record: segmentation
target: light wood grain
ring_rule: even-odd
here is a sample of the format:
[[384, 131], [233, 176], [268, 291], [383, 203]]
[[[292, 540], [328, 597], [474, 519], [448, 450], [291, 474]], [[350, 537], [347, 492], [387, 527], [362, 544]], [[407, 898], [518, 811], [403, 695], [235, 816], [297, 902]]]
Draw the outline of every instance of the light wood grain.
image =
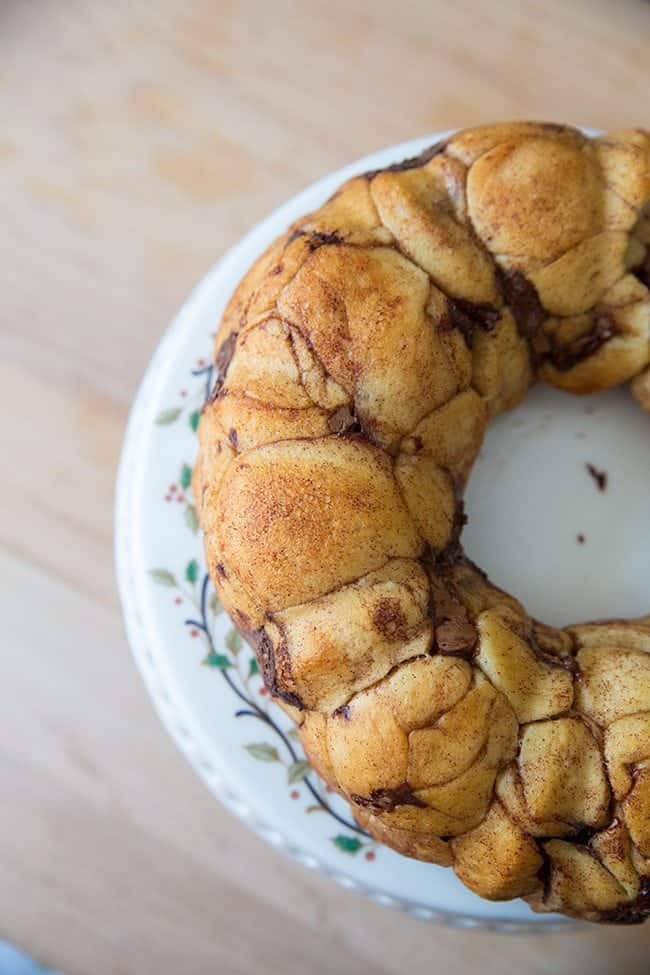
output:
[[362, 902], [278, 856], [217, 805], [183, 762], [159, 725], [128, 654], [113, 578], [112, 515], [114, 474], [128, 406], [160, 332], [196, 278], [259, 217], [316, 177], [380, 146], [440, 128], [506, 117], [537, 117], [608, 127], [648, 122], [650, 6], [640, 0], [554, 0], [351, 2], [344, 0], [204, 0], [5, 0], [0, 10], [0, 261], [2, 497], [0, 521], [2, 679], [0, 685], [0, 933], [71, 975], [234, 973], [501, 973], [647, 972], [650, 929], [598, 930], [571, 937], [508, 939], [435, 929]]

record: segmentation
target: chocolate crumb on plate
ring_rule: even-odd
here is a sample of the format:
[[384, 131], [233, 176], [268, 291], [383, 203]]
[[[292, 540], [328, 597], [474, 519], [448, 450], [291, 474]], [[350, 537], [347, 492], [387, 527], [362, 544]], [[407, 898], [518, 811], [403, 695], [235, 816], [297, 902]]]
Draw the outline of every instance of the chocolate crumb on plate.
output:
[[578, 544], [583, 545], [585, 544], [586, 538], [584, 534], [580, 533], [576, 536]]
[[607, 488], [608, 477], [608, 473], [596, 467], [591, 463], [587, 463], [585, 466], [589, 474], [593, 479], [596, 484], [599, 491], [601, 492], [605, 492]]

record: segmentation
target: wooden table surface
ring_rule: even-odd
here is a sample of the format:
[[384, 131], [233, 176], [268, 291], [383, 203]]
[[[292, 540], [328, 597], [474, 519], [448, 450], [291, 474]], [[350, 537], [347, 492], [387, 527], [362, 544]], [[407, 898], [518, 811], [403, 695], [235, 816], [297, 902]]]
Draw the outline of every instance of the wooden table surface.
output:
[[504, 973], [648, 973], [650, 926], [547, 937], [511, 938], [456, 932], [426, 925], [363, 902], [280, 857], [214, 802], [169, 741], [152, 710], [126, 645], [114, 580], [112, 537], [114, 477], [129, 403], [159, 335], [196, 279], [255, 221], [311, 180], [375, 148], [433, 130], [507, 117], [538, 117], [606, 127], [648, 123], [650, 5], [639, 0], [418, 0], [359, 2], [352, 0], [156, 0], [3, 0], [0, 12], [0, 204], [3, 229], [0, 260], [2, 502], [0, 509], [2, 672], [0, 684], [0, 933], [69, 975], [236, 973]]

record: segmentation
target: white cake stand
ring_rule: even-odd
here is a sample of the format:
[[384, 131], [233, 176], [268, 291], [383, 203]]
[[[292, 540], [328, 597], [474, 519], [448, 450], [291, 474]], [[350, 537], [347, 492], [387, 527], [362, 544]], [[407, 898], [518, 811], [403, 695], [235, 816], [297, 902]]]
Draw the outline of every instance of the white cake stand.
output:
[[[446, 134], [440, 133], [377, 152], [309, 187], [257, 226], [210, 271], [181, 309], [156, 349], [132, 408], [118, 476], [116, 520], [116, 560], [121, 599], [132, 650], [159, 715], [174, 740], [215, 796], [273, 846], [377, 903], [400, 908], [411, 916], [461, 927], [505, 932], [567, 930], [576, 924], [554, 915], [536, 915], [522, 902], [490, 903], [472, 894], [447, 870], [401, 857], [360, 832], [343, 803], [311, 772], [288, 721], [267, 697], [251, 653], [234, 632], [207, 578], [189, 480], [196, 449], [194, 432], [202, 402], [212, 382], [211, 341], [226, 302], [249, 265], [291, 221], [322, 203], [346, 177], [414, 155]], [[649, 422], [621, 391], [582, 401], [543, 389], [534, 391], [519, 410], [494, 422], [472, 478], [467, 498], [470, 521], [464, 537], [468, 551], [498, 582], [524, 599], [531, 611], [548, 622], [562, 624], [579, 618], [640, 614], [650, 608], [647, 485], [650, 481]], [[608, 492], [600, 493], [583, 467], [588, 462], [610, 472]]]

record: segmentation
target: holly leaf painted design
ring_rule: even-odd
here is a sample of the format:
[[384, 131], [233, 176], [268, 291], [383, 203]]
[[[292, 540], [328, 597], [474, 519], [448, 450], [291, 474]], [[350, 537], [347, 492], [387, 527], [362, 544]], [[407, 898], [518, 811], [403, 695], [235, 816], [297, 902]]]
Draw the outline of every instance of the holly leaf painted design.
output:
[[156, 584], [169, 587], [176, 587], [178, 583], [173, 573], [165, 569], [157, 568], [149, 569], [149, 575]]
[[288, 784], [292, 784], [301, 781], [307, 777], [311, 771], [311, 765], [305, 760], [292, 762], [287, 771], [287, 778]]
[[278, 752], [276, 748], [266, 743], [253, 743], [243, 746], [246, 751], [255, 759], [259, 761], [270, 762], [280, 761]]
[[232, 666], [232, 663], [229, 657], [223, 654], [218, 654], [213, 651], [210, 651], [203, 661], [203, 665], [223, 670], [224, 670]]
[[156, 425], [170, 425], [177, 420], [181, 412], [181, 408], [169, 408], [163, 410], [158, 413], [155, 419]]
[[237, 655], [242, 647], [242, 638], [236, 630], [230, 629], [227, 634], [225, 640], [226, 647], [228, 648], [233, 655]]
[[193, 505], [188, 505], [184, 513], [185, 522], [193, 533], [197, 533], [199, 526], [198, 519], [195, 506]]
[[340, 834], [331, 839], [333, 843], [341, 851], [351, 855], [356, 854], [363, 844], [358, 838]]

